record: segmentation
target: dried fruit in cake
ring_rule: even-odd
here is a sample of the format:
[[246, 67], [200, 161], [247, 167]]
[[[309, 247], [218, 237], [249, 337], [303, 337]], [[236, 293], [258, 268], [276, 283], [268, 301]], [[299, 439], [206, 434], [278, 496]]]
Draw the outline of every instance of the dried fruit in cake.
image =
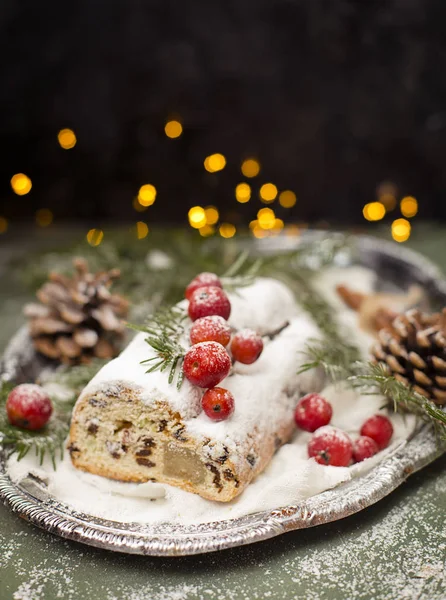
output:
[[345, 432], [328, 425], [318, 429], [314, 434], [308, 444], [308, 454], [310, 458], [313, 457], [318, 463], [323, 465], [340, 466], [346, 467], [351, 463], [353, 451], [352, 442], [349, 436]]
[[225, 348], [217, 342], [210, 341], [208, 342], [202, 342], [191, 347], [185, 355], [183, 365], [184, 375], [192, 384], [204, 388], [212, 388], [222, 381], [228, 374], [231, 367], [231, 360], [229, 355]]
[[218, 387], [215, 387], [206, 391], [202, 398], [202, 408], [206, 415], [211, 419], [215, 421], [220, 421], [225, 420], [231, 416], [234, 411], [235, 404], [233, 395], [226, 389]]
[[362, 436], [367, 436], [373, 439], [378, 446], [380, 450], [387, 447], [393, 434], [393, 427], [391, 421], [384, 415], [377, 414], [367, 419], [361, 428], [360, 432]]
[[231, 329], [226, 320], [223, 317], [216, 315], [199, 318], [193, 324], [190, 331], [190, 340], [192, 344], [195, 344], [206, 341], [215, 341], [227, 347], [231, 337]]
[[186, 300], [187, 298], [189, 301], [192, 295], [195, 290], [207, 286], [222, 287], [221, 281], [217, 275], [213, 273], [207, 272], [203, 272], [198, 275], [190, 282], [186, 288], [185, 293]]
[[210, 286], [197, 289], [193, 292], [190, 298], [188, 310], [189, 316], [193, 322], [202, 317], [217, 315], [227, 320], [229, 318], [231, 311], [231, 305], [228, 297], [224, 291], [219, 287], [215, 286]]
[[296, 425], [300, 428], [309, 432], [313, 432], [321, 427], [329, 424], [332, 417], [332, 406], [328, 401], [319, 394], [315, 393], [311, 393], [301, 398], [296, 407], [294, 416]]
[[355, 462], [361, 462], [364, 460], [373, 456], [379, 452], [379, 448], [375, 441], [371, 438], [367, 436], [361, 436], [353, 442], [353, 458]]
[[231, 350], [233, 361], [237, 361], [243, 364], [252, 364], [259, 358], [263, 350], [263, 341], [261, 336], [251, 329], [244, 329], [237, 332], [233, 337], [231, 343]]
[[9, 394], [6, 403], [6, 409], [9, 422], [15, 426], [34, 431], [38, 430], [44, 427], [49, 420], [53, 411], [51, 400], [45, 391], [41, 386], [33, 384], [21, 384], [14, 388]]

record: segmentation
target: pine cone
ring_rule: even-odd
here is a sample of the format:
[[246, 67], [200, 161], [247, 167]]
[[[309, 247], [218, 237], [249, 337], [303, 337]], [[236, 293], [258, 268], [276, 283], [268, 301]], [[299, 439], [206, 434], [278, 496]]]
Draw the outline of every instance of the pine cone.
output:
[[119, 269], [114, 269], [107, 272], [89, 273], [87, 261], [78, 257], [72, 261], [77, 273], [71, 278], [53, 272], [49, 274], [49, 280], [36, 293], [39, 302], [26, 305], [23, 312], [29, 320], [29, 329], [36, 350], [48, 357], [68, 364], [87, 363], [94, 357], [111, 358], [118, 353], [126, 328], [120, 317], [126, 317], [128, 310], [128, 302], [119, 295], [110, 293], [109, 289], [113, 281], [120, 276]]
[[442, 405], [446, 403], [446, 307], [442, 312], [430, 315], [414, 309], [396, 317], [390, 327], [386, 327], [379, 332], [378, 341], [371, 350], [376, 362], [384, 364], [395, 377], [406, 385], [411, 386], [413, 390], [432, 400], [437, 404]]

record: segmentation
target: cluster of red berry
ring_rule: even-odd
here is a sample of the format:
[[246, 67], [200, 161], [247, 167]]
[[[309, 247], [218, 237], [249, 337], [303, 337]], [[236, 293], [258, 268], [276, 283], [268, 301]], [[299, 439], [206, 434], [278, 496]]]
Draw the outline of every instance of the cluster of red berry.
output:
[[[215, 274], [204, 272], [194, 278], [186, 288], [185, 297], [189, 300], [188, 313], [193, 324], [190, 330], [190, 340], [193, 345], [185, 355], [183, 365], [184, 375], [194, 385], [207, 389], [202, 398], [202, 407], [206, 415], [216, 421], [226, 420], [233, 413], [235, 405], [233, 395], [227, 390], [217, 386], [228, 374], [233, 363], [237, 361], [244, 364], [252, 364], [258, 359], [263, 349], [263, 340], [256, 332], [246, 329], [231, 335], [231, 329], [227, 321], [231, 311], [230, 301], [223, 288], [220, 280]], [[229, 344], [231, 356], [226, 348]]]
[[374, 455], [388, 445], [393, 434], [393, 426], [388, 418], [379, 414], [373, 416], [366, 420], [360, 430], [360, 437], [354, 441], [342, 430], [329, 426], [333, 411], [329, 402], [319, 394], [313, 393], [306, 396], [300, 400], [295, 410], [295, 422], [298, 427], [314, 434], [308, 444], [308, 453], [310, 457], [314, 457], [317, 462], [324, 465], [341, 466], [348, 466], [353, 462], [360, 462]]

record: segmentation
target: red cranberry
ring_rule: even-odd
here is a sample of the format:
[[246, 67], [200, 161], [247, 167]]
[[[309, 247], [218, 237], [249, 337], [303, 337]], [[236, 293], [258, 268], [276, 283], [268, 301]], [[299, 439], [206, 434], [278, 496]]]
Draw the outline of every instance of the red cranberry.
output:
[[352, 443], [350, 437], [344, 432], [331, 426], [325, 426], [318, 429], [314, 434], [308, 444], [308, 451], [309, 457], [314, 457], [319, 464], [337, 466], [348, 466], [352, 459]]
[[224, 291], [220, 287], [212, 286], [198, 288], [193, 292], [190, 298], [188, 312], [190, 318], [193, 322], [202, 317], [217, 315], [222, 317], [227, 320], [229, 317], [231, 310], [231, 305], [229, 299]]
[[213, 316], [203, 317], [195, 321], [190, 330], [190, 340], [192, 344], [195, 344], [206, 341], [215, 341], [227, 347], [231, 337], [231, 329], [226, 320], [217, 315]]
[[253, 364], [259, 357], [263, 350], [263, 340], [256, 332], [249, 329], [243, 329], [235, 334], [231, 342], [231, 351], [234, 362], [235, 360], [243, 364]]
[[363, 436], [367, 436], [373, 439], [381, 450], [386, 447], [387, 447], [393, 434], [393, 427], [391, 421], [384, 415], [377, 414], [367, 419], [361, 428], [360, 433]]
[[194, 291], [199, 288], [209, 286], [222, 287], [221, 281], [216, 274], [208, 272], [203, 272], [195, 277], [189, 284], [186, 288], [185, 293], [186, 300], [187, 298], [189, 301]]
[[30, 430], [38, 430], [44, 427], [50, 418], [53, 410], [51, 400], [43, 388], [34, 384], [21, 384], [14, 388], [8, 396], [6, 403], [6, 409], [8, 418], [10, 423], [15, 426]]
[[373, 456], [379, 452], [379, 448], [375, 441], [371, 438], [367, 436], [362, 436], [353, 442], [353, 458], [355, 462], [361, 462], [364, 460]]
[[202, 407], [206, 415], [211, 419], [215, 421], [220, 421], [225, 420], [231, 416], [234, 411], [234, 397], [228, 390], [219, 387], [215, 387], [206, 391], [202, 398]]
[[296, 407], [294, 417], [297, 426], [305, 431], [312, 432], [323, 426], [328, 425], [332, 417], [332, 408], [330, 403], [317, 393], [313, 393], [305, 396], [299, 401]]
[[229, 355], [225, 348], [220, 344], [212, 341], [202, 342], [191, 347], [186, 354], [184, 358], [183, 368], [185, 377], [194, 385], [204, 388], [211, 388], [215, 386], [228, 375], [231, 365], [231, 360]]

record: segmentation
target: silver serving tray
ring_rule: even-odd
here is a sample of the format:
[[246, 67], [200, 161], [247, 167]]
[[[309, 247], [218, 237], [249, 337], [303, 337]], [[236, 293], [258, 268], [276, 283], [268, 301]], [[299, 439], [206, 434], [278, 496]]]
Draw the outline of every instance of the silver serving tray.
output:
[[[265, 540], [289, 531], [311, 527], [344, 518], [373, 504], [392, 492], [412, 474], [440, 456], [446, 448], [440, 445], [431, 427], [423, 426], [407, 443], [385, 458], [368, 473], [336, 488], [322, 493], [296, 505], [285, 506], [239, 518], [193, 526], [184, 526], [168, 524], [148, 525], [107, 521], [93, 516], [76, 512], [49, 495], [45, 483], [30, 475], [24, 478], [17, 484], [12, 482], [5, 470], [5, 458], [0, 453], [0, 498], [19, 516], [50, 532], [66, 538], [104, 549], [133, 554], [168, 556], [178, 556], [204, 553]], [[405, 289], [413, 282], [423, 286], [434, 303], [446, 305], [446, 284], [439, 270], [421, 255], [391, 243], [363, 236], [357, 238], [358, 250], [357, 262], [374, 269], [378, 274], [385, 287]], [[12, 340], [6, 351], [1, 365], [0, 374], [14, 380], [30, 380], [44, 365], [31, 350], [26, 330], [21, 330]], [[276, 252], [292, 249], [297, 241], [279, 237], [259, 246], [259, 251]], [[306, 238], [324, 234], [310, 232]]]

